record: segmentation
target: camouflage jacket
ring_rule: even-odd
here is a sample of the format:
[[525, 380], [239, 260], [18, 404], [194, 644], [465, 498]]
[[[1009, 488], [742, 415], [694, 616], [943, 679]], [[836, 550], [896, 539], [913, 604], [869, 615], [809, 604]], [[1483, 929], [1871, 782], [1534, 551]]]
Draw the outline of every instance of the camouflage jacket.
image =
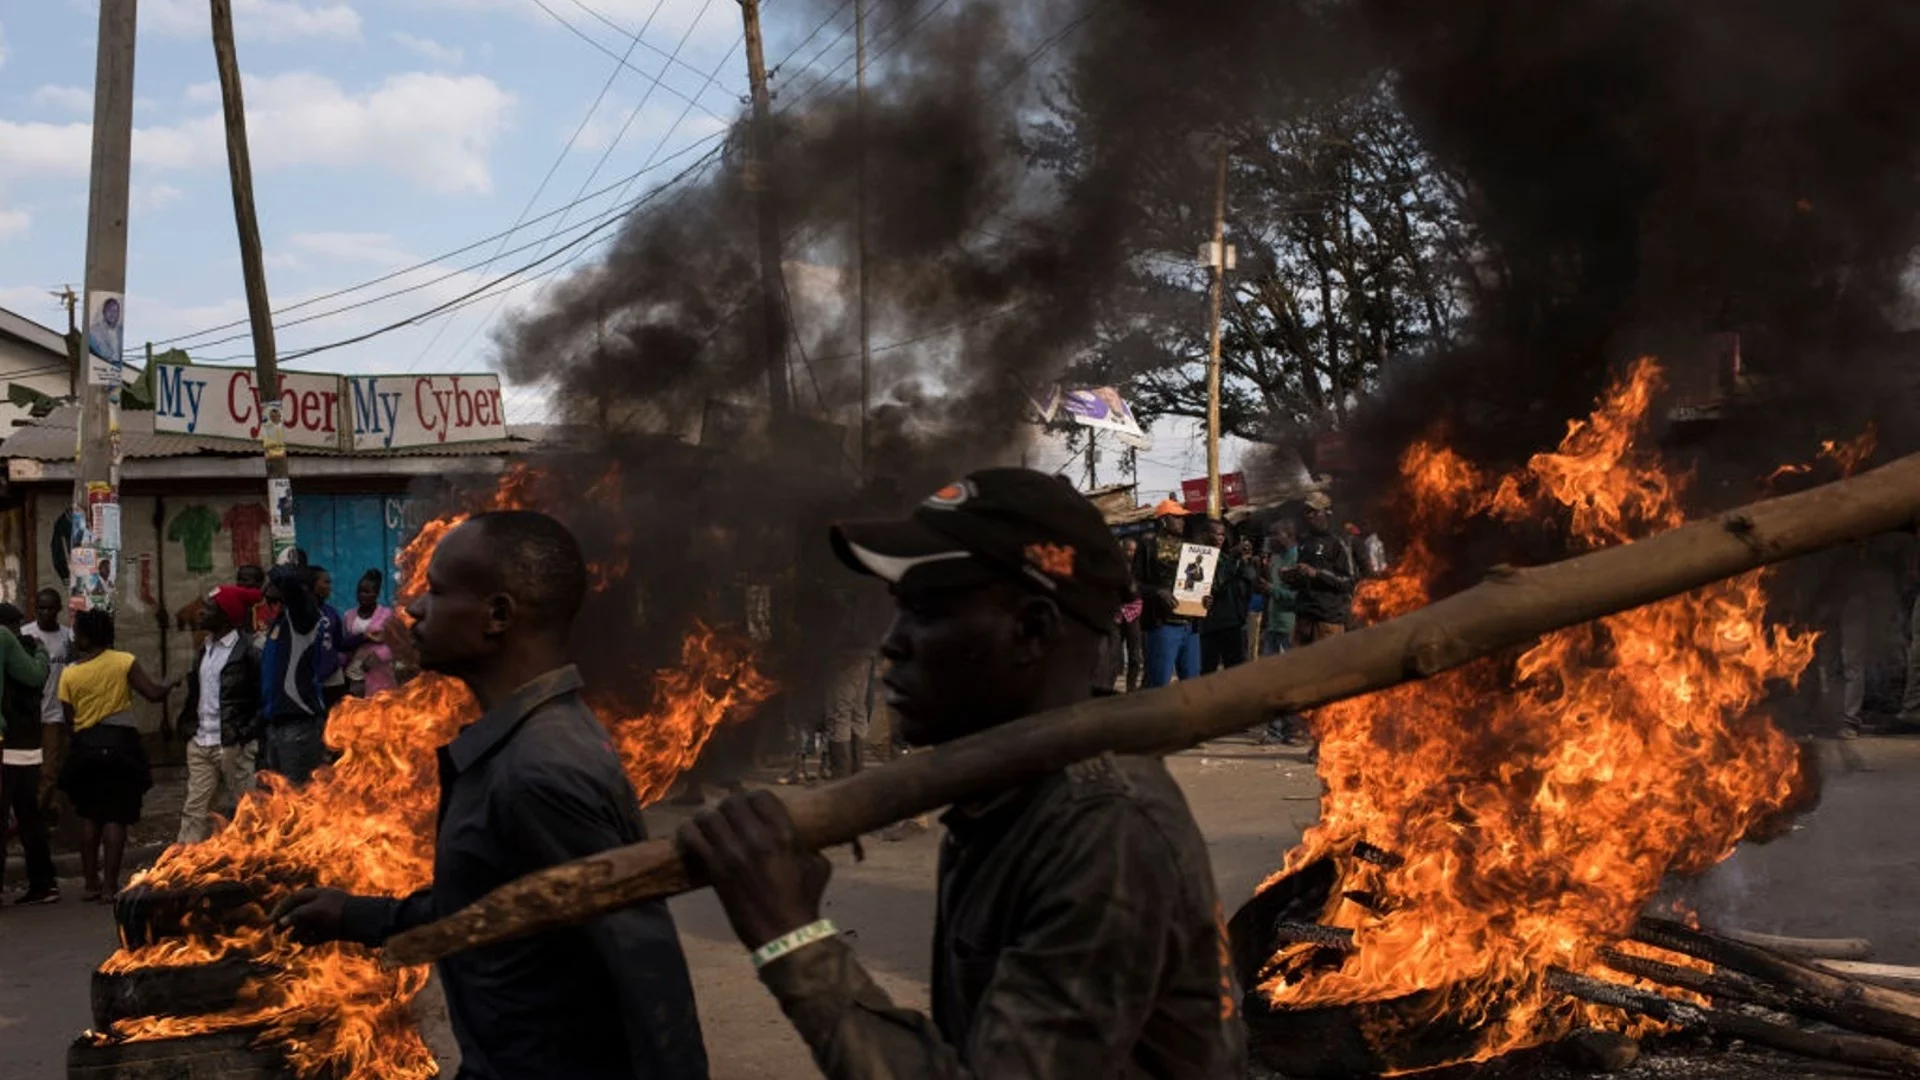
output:
[[949, 810], [940, 862], [931, 1018], [895, 1006], [839, 938], [801, 948], [760, 971], [829, 1080], [956, 1080], [979, 1077], [994, 1080], [1222, 1080], [1244, 1076], [1246, 1048], [1238, 995], [1204, 841], [1175, 782], [1158, 759], [1104, 757], [1078, 765], [980, 805]]

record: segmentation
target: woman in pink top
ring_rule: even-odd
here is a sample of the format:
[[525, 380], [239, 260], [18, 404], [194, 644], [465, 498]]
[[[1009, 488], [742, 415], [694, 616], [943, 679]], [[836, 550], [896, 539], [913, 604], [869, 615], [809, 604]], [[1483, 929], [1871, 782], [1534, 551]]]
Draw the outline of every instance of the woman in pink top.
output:
[[347, 659], [346, 672], [352, 694], [366, 697], [395, 687], [392, 649], [386, 642], [387, 625], [394, 616], [393, 610], [378, 603], [384, 579], [379, 570], [369, 569], [359, 581], [356, 592], [357, 606], [345, 616], [341, 648]]

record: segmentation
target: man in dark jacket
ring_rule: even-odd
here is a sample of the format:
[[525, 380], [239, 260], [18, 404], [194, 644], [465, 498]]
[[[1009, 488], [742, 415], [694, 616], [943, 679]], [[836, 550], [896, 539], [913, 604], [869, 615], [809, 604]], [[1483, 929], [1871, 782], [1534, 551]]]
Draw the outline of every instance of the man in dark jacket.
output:
[[1220, 549], [1207, 613], [1201, 622], [1201, 674], [1244, 663], [1248, 659], [1246, 626], [1257, 575], [1250, 542], [1244, 540], [1231, 548], [1228, 544], [1228, 531], [1224, 521], [1210, 520], [1207, 524], [1207, 544]]
[[1297, 563], [1286, 579], [1297, 592], [1295, 642], [1303, 646], [1343, 632], [1350, 617], [1357, 572], [1348, 543], [1333, 529], [1331, 500], [1323, 493], [1315, 492], [1307, 498], [1306, 534], [1299, 542]]
[[261, 709], [264, 720], [265, 765], [298, 786], [306, 784], [314, 770], [325, 763], [324, 725], [327, 712], [322, 685], [323, 659], [328, 649], [328, 625], [320, 602], [315, 593], [316, 575], [297, 550], [291, 563], [275, 566], [268, 576], [266, 596], [279, 605], [261, 648]]
[[[819, 906], [831, 865], [798, 845], [785, 805], [766, 791], [733, 798], [684, 825], [676, 837], [682, 853], [713, 886], [753, 963], [830, 1080], [1088, 1080], [1123, 1077], [1163, 1080], [1227, 1080], [1245, 1075], [1245, 1036], [1207, 849], [1178, 788], [1159, 759], [1107, 755], [948, 811], [939, 869], [931, 1018], [898, 1006], [877, 986]], [[1098, 510], [1056, 477], [1020, 469], [990, 469], [934, 493], [908, 520], [844, 524], [832, 536], [843, 562], [891, 583], [898, 611], [881, 645], [888, 700], [909, 742], [938, 744], [1091, 696], [1091, 673], [1128, 581], [1126, 566]]]
[[1145, 687], [1152, 688], [1170, 684], [1176, 675], [1183, 679], [1198, 677], [1200, 665], [1199, 619], [1175, 614], [1174, 590], [1186, 568], [1179, 565], [1191, 513], [1179, 503], [1168, 498], [1155, 509], [1157, 532], [1139, 544], [1131, 572], [1143, 602], [1141, 621], [1146, 649]]
[[[351, 897], [338, 890], [304, 890], [283, 903], [277, 917], [301, 941], [348, 940], [370, 945], [464, 907], [501, 885], [560, 863], [646, 839], [637, 798], [605, 731], [581, 698], [582, 680], [568, 656], [568, 634], [586, 594], [588, 573], [579, 546], [563, 525], [540, 513], [515, 511], [476, 515], [440, 540], [427, 570], [427, 592], [408, 610], [422, 667], [466, 682], [485, 712], [438, 752], [440, 800], [432, 886], [405, 898]], [[689, 974], [670, 912], [658, 901], [618, 911], [587, 924], [457, 953], [439, 964], [462, 1064], [456, 1080], [705, 1080], [707, 1067]]]
[[210, 837], [216, 793], [224, 781], [227, 799], [236, 804], [253, 785], [260, 732], [261, 657], [250, 633], [243, 632], [261, 593], [235, 584], [214, 588], [202, 610], [199, 629], [205, 633], [204, 643], [194, 658], [186, 684], [186, 699], [178, 720], [178, 731], [187, 741], [188, 778], [177, 843], [197, 843]]
[[[12, 604], [0, 604], [0, 632], [16, 640], [25, 655], [18, 662], [6, 664], [0, 700], [0, 823], [11, 809], [24, 855], [28, 881], [26, 892], [17, 903], [32, 905], [54, 903], [60, 899], [40, 792], [43, 763], [42, 739], [43, 697], [47, 666], [46, 652], [37, 640], [23, 633], [25, 614]], [[0, 828], [0, 884], [3, 884], [6, 855], [5, 832]], [[33, 678], [36, 664], [40, 675]]]

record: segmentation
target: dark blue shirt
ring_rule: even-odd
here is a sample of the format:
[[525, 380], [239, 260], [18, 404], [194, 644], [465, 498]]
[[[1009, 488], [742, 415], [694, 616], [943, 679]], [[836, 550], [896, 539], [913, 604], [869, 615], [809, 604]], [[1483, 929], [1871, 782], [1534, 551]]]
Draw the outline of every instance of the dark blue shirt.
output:
[[320, 659], [326, 648], [326, 617], [312, 592], [309, 572], [303, 567], [280, 565], [273, 568], [269, 579], [281, 597], [281, 609], [268, 630], [261, 653], [262, 713], [270, 721], [325, 717], [325, 710]]
[[[438, 965], [463, 1063], [459, 1077], [475, 1080], [705, 1080], [707, 1065], [691, 982], [670, 912], [658, 900], [615, 912], [586, 924], [456, 953]], [[438, 752], [441, 791], [433, 885], [404, 899], [356, 898], [348, 902], [346, 937], [370, 945], [464, 907], [500, 885], [556, 864], [646, 839], [637, 797], [601, 725], [580, 699], [580, 675], [571, 665], [543, 676], [502, 701]]]

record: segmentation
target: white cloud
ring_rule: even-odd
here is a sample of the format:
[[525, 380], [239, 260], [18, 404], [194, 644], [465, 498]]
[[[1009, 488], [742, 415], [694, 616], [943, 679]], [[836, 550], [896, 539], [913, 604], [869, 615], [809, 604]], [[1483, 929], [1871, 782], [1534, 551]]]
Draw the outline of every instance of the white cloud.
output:
[[91, 90], [81, 87], [53, 85], [43, 85], [32, 94], [32, 101], [37, 106], [67, 112], [84, 114], [91, 113], [93, 104], [93, 95]]
[[158, 210], [179, 201], [184, 195], [181, 189], [164, 183], [133, 184], [130, 191], [130, 209], [136, 213]]
[[382, 233], [334, 232], [305, 232], [293, 234], [287, 241], [301, 250], [334, 260], [371, 263], [383, 266], [396, 266], [418, 261], [390, 235]]
[[390, 36], [394, 42], [440, 68], [459, 67], [464, 60], [464, 51], [461, 47], [446, 45], [432, 39], [403, 32], [395, 32]]
[[4, 242], [14, 235], [27, 231], [31, 224], [31, 215], [24, 210], [0, 208], [0, 242]]
[[[306, 72], [247, 78], [249, 138], [255, 169], [375, 167], [393, 171], [434, 192], [448, 193], [490, 192], [492, 185], [489, 156], [513, 106], [514, 97], [487, 77], [413, 73], [393, 75], [371, 90], [354, 93], [323, 76]], [[31, 175], [84, 176], [90, 156], [90, 124], [0, 121], [0, 180]], [[137, 166], [184, 171], [225, 166], [225, 131], [217, 110], [179, 123], [136, 127], [133, 151]], [[193, 88], [188, 100], [198, 100], [199, 88]]]
[[[609, 102], [596, 112], [584, 126], [578, 127], [579, 135], [574, 144], [576, 151], [602, 151], [618, 139], [630, 146], [650, 146], [672, 127], [678, 140], [697, 140], [724, 128], [727, 124], [708, 115], [694, 113], [681, 120], [685, 109], [681, 103], [651, 102], [636, 115], [631, 104]], [[576, 126], [570, 125], [559, 134], [560, 142], [573, 133]]]
[[[294, 0], [234, 0], [235, 37], [242, 48], [251, 41], [280, 42], [307, 39], [359, 40], [362, 21], [356, 9], [344, 3], [305, 3]], [[147, 0], [140, 10], [141, 28], [176, 37], [206, 37], [210, 26], [207, 5], [203, 0]]]

